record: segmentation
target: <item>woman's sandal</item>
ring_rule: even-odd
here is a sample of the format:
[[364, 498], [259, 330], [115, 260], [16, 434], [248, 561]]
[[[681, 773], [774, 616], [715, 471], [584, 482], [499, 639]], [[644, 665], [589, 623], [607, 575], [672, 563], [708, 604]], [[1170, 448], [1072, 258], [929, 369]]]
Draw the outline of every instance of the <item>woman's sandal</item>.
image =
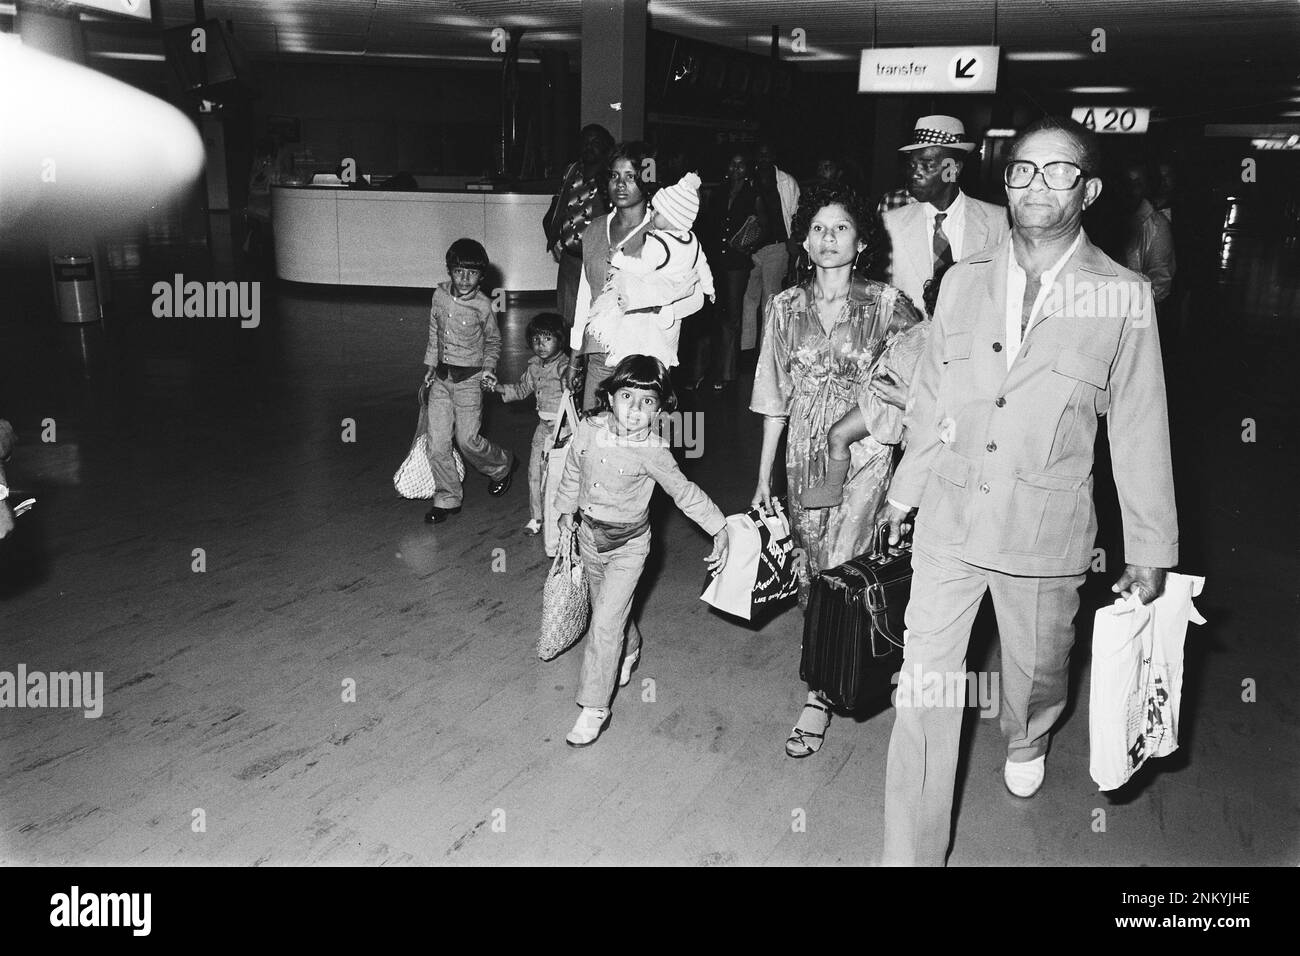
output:
[[[786, 752], [789, 757], [798, 758], [809, 756], [818, 752], [823, 742], [825, 734], [825, 727], [822, 733], [814, 733], [800, 728], [796, 725], [786, 743]], [[830, 709], [822, 703], [807, 702], [803, 707], [820, 710], [827, 715], [827, 722], [825, 726], [829, 726], [831, 715]]]

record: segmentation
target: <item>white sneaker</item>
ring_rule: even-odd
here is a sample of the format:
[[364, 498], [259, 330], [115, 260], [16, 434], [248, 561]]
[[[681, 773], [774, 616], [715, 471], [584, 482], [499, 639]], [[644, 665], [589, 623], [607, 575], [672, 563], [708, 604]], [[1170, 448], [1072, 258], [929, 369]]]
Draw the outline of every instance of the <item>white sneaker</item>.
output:
[[542, 529], [542, 524], [540, 520], [536, 519], [531, 519], [524, 525], [523, 533], [530, 536], [539, 534]]
[[624, 658], [622, 662], [619, 680], [619, 687], [626, 686], [630, 681], [632, 672], [639, 660], [640, 651], [639, 648], [636, 652]]
[[584, 707], [581, 712], [573, 728], [566, 737], [566, 743], [575, 747], [580, 747], [589, 745], [597, 739], [609, 717], [610, 711], [604, 708], [590, 708]]
[[1042, 785], [1045, 774], [1045, 755], [1023, 763], [1007, 761], [1004, 768], [1004, 782], [1009, 792], [1020, 798], [1029, 798], [1035, 795]]

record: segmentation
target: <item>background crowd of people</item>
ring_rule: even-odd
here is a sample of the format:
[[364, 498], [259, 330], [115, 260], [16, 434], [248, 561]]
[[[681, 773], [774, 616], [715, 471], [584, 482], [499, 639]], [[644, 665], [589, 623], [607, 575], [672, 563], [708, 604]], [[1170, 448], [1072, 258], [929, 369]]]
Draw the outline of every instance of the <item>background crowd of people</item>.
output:
[[[600, 290], [600, 258], [609, 254], [598, 234], [603, 229], [611, 247], [635, 257], [644, 239], [633, 234], [656, 190], [692, 168], [702, 175], [701, 208], [694, 230], [707, 254], [716, 285], [716, 297], [691, 315], [681, 314], [680, 346], [674, 380], [680, 388], [723, 391], [737, 380], [743, 354], [760, 346], [762, 325], [773, 296], [810, 275], [812, 266], [793, 229], [800, 196], [828, 183], [846, 187], [873, 207], [878, 226], [890, 225], [855, 266], [855, 274], [891, 283], [922, 308], [937, 211], [944, 214], [939, 227], [950, 247], [948, 262], [997, 241], [1006, 229], [1005, 201], [998, 194], [976, 198], [962, 185], [976, 179], [965, 168], [980, 149], [956, 117], [928, 116], [917, 121], [917, 129], [933, 130], [918, 139], [916, 130], [900, 132], [900, 179], [870, 185], [855, 158], [828, 151], [810, 153], [797, 163], [783, 161], [770, 141], [728, 142], [707, 155], [664, 154], [645, 141], [616, 144], [606, 129], [594, 123], [581, 130], [579, 155], [567, 168], [544, 224], [546, 244], [559, 265], [556, 286], [559, 314], [572, 326], [584, 260], [590, 296]], [[1182, 308], [1176, 249], [1187, 245], [1187, 230], [1174, 227], [1176, 207], [1182, 203], [1172, 162], [1129, 152], [1105, 159], [1097, 174], [1107, 185], [1084, 219], [1089, 235], [1108, 255], [1152, 281], [1167, 353], [1175, 347]], [[610, 171], [622, 159], [622, 184], [614, 185]], [[927, 203], [930, 211], [922, 230], [914, 218]], [[810, 173], [797, 177], [781, 164]]]

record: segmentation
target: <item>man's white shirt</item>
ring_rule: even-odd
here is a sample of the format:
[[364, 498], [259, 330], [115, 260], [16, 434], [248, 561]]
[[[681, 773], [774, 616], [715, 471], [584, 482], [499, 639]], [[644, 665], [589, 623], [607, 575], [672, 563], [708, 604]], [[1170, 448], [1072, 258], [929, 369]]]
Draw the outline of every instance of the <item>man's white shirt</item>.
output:
[[[1028, 277], [1026, 272], [1016, 260], [1016, 248], [1013, 240], [1008, 260], [1006, 281], [1005, 350], [1007, 367], [1010, 368], [1023, 343], [1021, 324], [1023, 303]], [[1043, 272], [1029, 321], [1025, 326], [1025, 335], [1040, 316], [1044, 302], [1056, 280], [1057, 275], [1080, 246], [1084, 233], [1080, 229], [1074, 241], [1062, 256], [1050, 268]]]

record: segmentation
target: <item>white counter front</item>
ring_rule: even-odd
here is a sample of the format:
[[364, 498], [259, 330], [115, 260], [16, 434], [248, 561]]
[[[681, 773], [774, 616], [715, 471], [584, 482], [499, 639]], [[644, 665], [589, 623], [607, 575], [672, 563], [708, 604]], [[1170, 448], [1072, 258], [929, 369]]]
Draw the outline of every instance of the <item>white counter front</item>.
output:
[[555, 290], [557, 266], [546, 250], [542, 222], [552, 197], [538, 194], [363, 190], [287, 186], [272, 188], [272, 214], [278, 277], [308, 283], [432, 288], [435, 283], [446, 279], [445, 252], [452, 242], [463, 237], [481, 241], [500, 276], [500, 286], [511, 292]]

